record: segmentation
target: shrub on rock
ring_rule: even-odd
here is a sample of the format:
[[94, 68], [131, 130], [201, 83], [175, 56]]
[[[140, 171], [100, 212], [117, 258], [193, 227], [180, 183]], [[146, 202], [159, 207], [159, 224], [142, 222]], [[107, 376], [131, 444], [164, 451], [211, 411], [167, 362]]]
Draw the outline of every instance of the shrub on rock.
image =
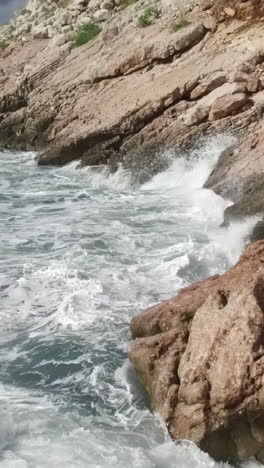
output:
[[158, 18], [159, 14], [158, 10], [157, 9], [153, 7], [148, 7], [150, 8], [146, 8], [143, 14], [138, 19], [138, 23], [140, 27], [145, 27], [150, 25], [153, 23], [154, 19]]
[[78, 47], [85, 44], [96, 37], [101, 31], [101, 29], [98, 24], [91, 23], [90, 24], [86, 24], [79, 27], [77, 34], [74, 40], [74, 47]]

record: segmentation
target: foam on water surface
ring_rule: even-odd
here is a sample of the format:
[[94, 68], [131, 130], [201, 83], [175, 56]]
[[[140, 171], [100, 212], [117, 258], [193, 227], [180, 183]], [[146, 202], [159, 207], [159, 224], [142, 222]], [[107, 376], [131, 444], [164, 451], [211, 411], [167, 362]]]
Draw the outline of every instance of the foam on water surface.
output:
[[[0, 341], [0, 468], [85, 468], [160, 468], [227, 467], [214, 461], [192, 444], [183, 441], [176, 444], [171, 441], [161, 420], [150, 412], [148, 399], [127, 360], [127, 352], [130, 340], [129, 323], [131, 317], [144, 308], [176, 294], [180, 288], [215, 273], [221, 273], [236, 262], [244, 248], [246, 240], [256, 220], [250, 219], [231, 225], [229, 229], [221, 228], [224, 210], [232, 201], [225, 200], [202, 187], [217, 161], [220, 152], [233, 140], [225, 135], [202, 142], [187, 155], [169, 151], [160, 156], [169, 162], [168, 168], [140, 186], [126, 169], [121, 168], [112, 174], [107, 167], [78, 169], [76, 162], [62, 168], [38, 168], [31, 153], [0, 153], [0, 216], [1, 220], [0, 275], [1, 324]], [[257, 467], [254, 460], [247, 463], [248, 468]]]

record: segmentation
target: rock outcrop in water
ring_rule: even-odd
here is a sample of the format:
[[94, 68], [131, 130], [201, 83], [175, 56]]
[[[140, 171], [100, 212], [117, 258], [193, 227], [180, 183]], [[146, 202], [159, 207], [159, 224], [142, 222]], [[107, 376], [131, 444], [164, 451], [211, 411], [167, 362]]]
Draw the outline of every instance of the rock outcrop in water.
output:
[[264, 321], [264, 241], [259, 241], [249, 247], [236, 266], [223, 275], [213, 277], [184, 289], [174, 298], [139, 314], [131, 321], [131, 331], [135, 340], [130, 351], [130, 358], [138, 376], [143, 383], [151, 398], [153, 409], [163, 417], [173, 438], [187, 439], [192, 440], [216, 459], [240, 461], [255, 455], [260, 461], [264, 462], [264, 343], [263, 339]]

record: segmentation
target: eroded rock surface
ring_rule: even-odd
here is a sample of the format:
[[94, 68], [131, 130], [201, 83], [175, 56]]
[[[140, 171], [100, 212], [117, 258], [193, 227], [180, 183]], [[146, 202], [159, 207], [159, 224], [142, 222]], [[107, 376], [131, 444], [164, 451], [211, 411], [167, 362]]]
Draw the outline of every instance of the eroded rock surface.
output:
[[[235, 16], [231, 18], [222, 7], [220, 18], [216, 9], [217, 2], [190, 2], [182, 9], [178, 8], [183, 2], [174, 2], [177, 8], [164, 1], [159, 8], [159, 15], [149, 27], [139, 28], [138, 17], [147, 4], [136, 3], [125, 8], [117, 2], [76, 1], [58, 2], [54, 12], [54, 1], [49, 0], [48, 11], [53, 11], [50, 21], [59, 21], [59, 37], [34, 31], [36, 27], [49, 29], [49, 17], [33, 27], [35, 40], [30, 32], [22, 42], [15, 41], [0, 54], [0, 146], [40, 150], [39, 164], [63, 164], [76, 159], [82, 160], [82, 164], [116, 163], [122, 161], [126, 167], [131, 167], [131, 152], [140, 149], [148, 158], [161, 148], [189, 143], [206, 131], [232, 130], [240, 137], [251, 122], [258, 123], [262, 118], [261, 110], [264, 85], [264, 48], [263, 44], [264, 24], [254, 10], [246, 21], [238, 20], [239, 2], [235, 2]], [[75, 31], [79, 24], [89, 23], [97, 7], [102, 11], [111, 11], [111, 18], [105, 22], [102, 32], [92, 41], [78, 48], [70, 48], [70, 38], [64, 40], [62, 31], [69, 33], [69, 27]], [[29, 19], [43, 13], [38, 1], [31, 1], [24, 16]], [[150, 167], [147, 159], [145, 166]]]
[[[244, 217], [251, 215], [259, 215], [264, 213], [264, 128], [262, 119], [257, 123], [254, 121], [249, 122], [246, 129], [244, 137], [241, 137], [240, 145], [235, 145], [223, 152], [215, 168], [205, 184], [205, 187], [213, 189], [216, 193], [220, 193], [226, 197], [233, 200], [234, 204], [226, 209], [225, 217], [227, 222], [231, 219]], [[262, 107], [259, 108], [262, 116]]]
[[143, 383], [151, 398], [152, 406], [163, 418], [173, 439], [186, 439], [194, 441], [198, 446], [216, 459], [240, 461], [255, 455], [261, 460], [264, 447], [264, 348], [263, 342], [264, 318], [264, 241], [259, 241], [249, 247], [236, 266], [225, 274], [213, 277], [181, 290], [175, 298], [146, 310], [132, 319], [131, 326], [132, 336], [136, 338], [132, 345], [129, 356], [138, 376]]

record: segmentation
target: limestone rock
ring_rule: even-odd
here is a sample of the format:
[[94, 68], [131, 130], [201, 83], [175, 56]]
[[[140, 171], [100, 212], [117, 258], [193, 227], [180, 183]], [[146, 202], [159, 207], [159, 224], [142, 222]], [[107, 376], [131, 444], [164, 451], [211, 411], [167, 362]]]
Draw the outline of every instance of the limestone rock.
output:
[[193, 99], [197, 99], [209, 93], [215, 89], [221, 86], [227, 82], [226, 74], [223, 72], [216, 72], [211, 75], [207, 76], [206, 79], [202, 80], [192, 91], [190, 94], [190, 98]]
[[193, 107], [186, 112], [182, 117], [184, 123], [188, 126], [194, 125], [200, 122], [208, 117], [211, 108], [213, 104], [216, 100], [225, 96], [230, 96], [233, 94], [240, 93], [244, 92], [245, 88], [241, 84], [237, 83], [226, 83], [221, 86], [215, 89], [205, 96]]
[[[0, 83], [0, 100], [6, 103], [0, 116], [0, 144], [36, 150], [46, 146], [46, 152], [39, 157], [39, 164], [63, 164], [74, 159], [91, 160], [89, 153], [103, 141], [112, 142], [117, 161], [132, 161], [127, 152], [139, 147], [146, 154], [150, 154], [146, 148], [151, 146], [153, 155], [155, 147], [183, 144], [206, 130], [220, 131], [241, 125], [232, 114], [230, 118], [210, 121], [208, 117], [214, 100], [224, 95], [243, 92], [251, 95], [247, 108], [253, 120], [262, 113], [262, 105], [254, 102], [255, 78], [259, 81], [257, 90], [261, 89], [263, 36], [263, 23], [252, 23], [242, 35], [240, 22], [230, 21], [222, 25], [213, 33], [207, 31], [203, 24], [205, 16], [210, 15], [194, 7], [194, 1], [174, 0], [175, 13], [174, 30], [170, 26], [172, 9], [165, 14], [161, 5], [162, 16], [149, 28], [139, 28], [134, 21], [146, 7], [140, 1], [126, 9], [108, 11], [99, 9], [103, 0], [79, 1], [69, 0], [68, 6], [61, 8], [62, 2], [35, 0], [33, 11], [22, 17], [32, 25], [32, 32], [42, 24], [51, 40], [57, 35], [60, 46], [55, 48], [52, 41], [44, 39], [32, 39], [31, 33], [26, 36], [27, 45], [16, 44], [6, 48], [0, 58], [0, 67], [5, 71], [5, 81]], [[80, 24], [94, 21], [93, 14], [95, 10], [109, 19], [100, 26], [101, 34], [86, 45], [70, 49], [68, 41], [73, 39]], [[26, 112], [16, 120], [16, 131], [9, 114], [10, 106], [14, 109], [14, 102], [24, 103]], [[249, 74], [248, 80], [240, 83], [225, 83], [232, 70], [239, 70]], [[186, 22], [180, 24], [177, 15], [186, 15]], [[104, 163], [106, 153], [103, 148], [101, 157]], [[17, 101], [17, 96], [23, 96], [23, 101]], [[221, 87], [230, 84], [230, 90]], [[2, 31], [10, 31], [8, 26]]]
[[113, 2], [109, 0], [104, 0], [101, 4], [101, 9], [112, 10], [113, 10], [114, 6], [115, 6]]
[[[241, 134], [239, 144], [229, 152], [224, 152], [220, 158], [216, 166], [206, 182], [205, 187], [212, 189], [217, 193], [222, 194], [226, 197], [233, 200], [235, 204], [226, 209], [225, 218], [226, 222], [233, 218], [242, 218], [248, 215], [257, 215], [264, 212], [264, 132], [263, 121], [260, 121], [260, 128], [254, 132], [254, 126], [247, 133], [243, 128], [244, 134]], [[256, 117], [264, 106], [261, 102], [264, 96], [258, 96], [260, 102], [255, 104], [256, 108]]]
[[215, 100], [211, 107], [209, 115], [209, 120], [215, 120], [223, 118], [237, 111], [243, 107], [247, 103], [248, 99], [247, 95], [243, 93], [238, 93], [233, 95], [221, 97]]
[[201, 10], [203, 11], [210, 10], [208, 9], [212, 8], [213, 4], [213, 0], [201, 0], [200, 5]]
[[33, 31], [32, 31], [34, 40], [35, 39], [44, 39], [49, 37], [48, 28], [46, 27], [35, 27]]
[[215, 32], [217, 28], [217, 23], [214, 17], [209, 15], [203, 20], [203, 24], [206, 30], [207, 29], [209, 31]]
[[72, 32], [72, 26], [70, 25], [66, 25], [62, 27], [61, 30], [64, 35], [66, 35], [71, 32]]
[[174, 46], [175, 52], [181, 52], [188, 49], [189, 47], [199, 41], [203, 36], [204, 38], [205, 30], [203, 24], [198, 23], [196, 24], [192, 24], [181, 30], [177, 33], [175, 34], [175, 38], [173, 46]]
[[224, 12], [227, 16], [232, 17], [236, 16], [235, 15], [235, 9], [229, 7], [225, 7], [227, 8], [224, 8]]
[[100, 8], [101, 0], [90, 0], [89, 4], [89, 8], [92, 10], [98, 10]]
[[64, 34], [60, 34], [56, 36], [55, 35], [53, 39], [52, 40], [52, 45], [56, 47], [59, 47], [63, 45], [64, 43], [65, 45], [66, 39]]
[[111, 14], [109, 10], [107, 9], [100, 9], [95, 12], [93, 16], [95, 22], [99, 22], [108, 20], [110, 18]]
[[157, 306], [148, 309], [132, 319], [131, 326], [132, 335], [136, 339], [132, 345], [129, 356], [138, 376], [143, 383], [150, 396], [153, 410], [159, 412], [165, 421], [173, 439], [188, 439], [193, 441], [217, 460], [242, 461], [255, 455], [261, 458], [264, 446], [264, 350], [262, 337], [263, 333], [264, 318], [264, 241], [260, 241], [249, 247], [236, 266], [222, 276], [215, 276], [184, 289], [174, 298]]
[[91, 23], [91, 17], [89, 16], [83, 16], [79, 18], [78, 17], [77, 24], [75, 24], [79, 27], [80, 26]]

